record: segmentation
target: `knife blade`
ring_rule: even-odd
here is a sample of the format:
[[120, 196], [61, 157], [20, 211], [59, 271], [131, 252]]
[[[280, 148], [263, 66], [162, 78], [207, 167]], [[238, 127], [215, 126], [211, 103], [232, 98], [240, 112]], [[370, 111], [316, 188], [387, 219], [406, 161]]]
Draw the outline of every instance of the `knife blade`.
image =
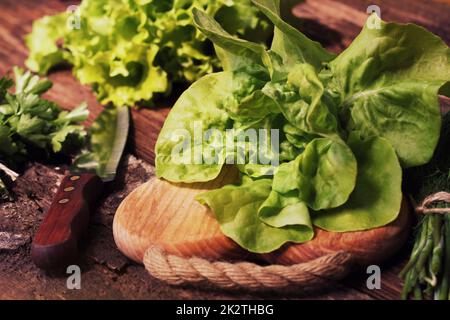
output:
[[31, 259], [39, 268], [48, 270], [66, 266], [76, 261], [79, 254], [80, 241], [86, 233], [89, 223], [89, 218], [97, 201], [103, 192], [105, 183], [114, 181], [119, 163], [126, 144], [129, 128], [129, 111], [127, 107], [107, 108], [99, 115], [90, 128], [90, 144], [91, 152], [85, 153], [75, 160], [70, 170], [70, 174], [64, 177], [52, 202], [32, 242], [31, 251]]
[[0, 162], [0, 203], [3, 201], [12, 201], [13, 197], [10, 192], [10, 182], [14, 182], [17, 178], [19, 174], [15, 172]]

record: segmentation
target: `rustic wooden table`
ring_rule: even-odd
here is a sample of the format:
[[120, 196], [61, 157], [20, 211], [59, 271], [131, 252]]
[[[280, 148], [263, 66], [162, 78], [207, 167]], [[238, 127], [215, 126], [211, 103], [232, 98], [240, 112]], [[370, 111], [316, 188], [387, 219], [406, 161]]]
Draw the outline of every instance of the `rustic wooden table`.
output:
[[[153, 175], [153, 147], [159, 130], [169, 109], [165, 106], [150, 110], [132, 111], [134, 122], [128, 152], [135, 155], [128, 155], [121, 165], [118, 182], [111, 189], [109, 195], [100, 201], [100, 205], [92, 220], [80, 263], [82, 271], [82, 290], [67, 290], [65, 274], [46, 274], [35, 267], [30, 260], [30, 241], [40, 222], [64, 173], [64, 167], [51, 164], [30, 164], [18, 180], [14, 189], [17, 198], [15, 202], [0, 204], [0, 299], [171, 299], [278, 298], [340, 299], [399, 299], [401, 282], [397, 275], [408, 255], [408, 247], [381, 266], [382, 274], [381, 290], [369, 290], [366, 286], [366, 275], [362, 273], [354, 274], [347, 279], [315, 295], [286, 297], [277, 295], [253, 296], [246, 294], [232, 294], [196, 289], [170, 287], [149, 276], [143, 267], [132, 262], [122, 255], [115, 247], [112, 235], [111, 226], [115, 210], [126, 195]], [[450, 44], [450, 0], [400, 0], [377, 1], [353, 0], [309, 0], [295, 7], [294, 12], [300, 19], [294, 21], [307, 35], [319, 41], [334, 52], [342, 51], [358, 33], [366, 18], [366, 9], [371, 3], [380, 6], [383, 20], [403, 22], [413, 22], [429, 29]], [[32, 21], [37, 18], [65, 10], [74, 1], [48, 0], [44, 2], [29, 0], [0, 0], [0, 76], [10, 71], [14, 65], [24, 66], [27, 51], [23, 41], [24, 35], [31, 30]], [[80, 85], [66, 70], [52, 73], [49, 78], [54, 81], [54, 86], [47, 96], [66, 108], [73, 108], [82, 101], [87, 101], [91, 111], [90, 121], [97, 116], [101, 108], [88, 88]]]

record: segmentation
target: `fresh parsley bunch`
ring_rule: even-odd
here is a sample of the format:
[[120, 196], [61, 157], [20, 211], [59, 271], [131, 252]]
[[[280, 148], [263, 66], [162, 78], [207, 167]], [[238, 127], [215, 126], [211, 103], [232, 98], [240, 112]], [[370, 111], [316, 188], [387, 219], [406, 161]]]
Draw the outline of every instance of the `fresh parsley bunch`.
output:
[[[66, 153], [81, 145], [86, 135], [84, 127], [79, 123], [87, 119], [89, 113], [85, 103], [70, 112], [64, 111], [55, 103], [44, 99], [40, 96], [52, 88], [52, 82], [46, 79], [41, 79], [29, 72], [18, 68], [14, 68], [15, 82], [6, 76], [0, 79], [0, 161], [10, 167], [16, 168], [28, 160], [43, 156], [49, 157], [57, 153]], [[11, 93], [9, 89], [15, 85], [15, 92]]]

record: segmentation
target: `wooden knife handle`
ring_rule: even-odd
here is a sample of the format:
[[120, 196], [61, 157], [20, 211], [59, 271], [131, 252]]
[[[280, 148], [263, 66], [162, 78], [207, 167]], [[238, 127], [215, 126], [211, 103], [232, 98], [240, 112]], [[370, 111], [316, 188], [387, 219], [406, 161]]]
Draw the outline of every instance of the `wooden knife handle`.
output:
[[43, 269], [51, 269], [66, 266], [77, 259], [79, 241], [87, 230], [89, 221], [90, 210], [103, 191], [103, 182], [97, 175], [90, 173], [66, 176], [63, 180], [55, 197], [33, 241], [31, 251], [31, 256], [34, 263], [39, 267]]

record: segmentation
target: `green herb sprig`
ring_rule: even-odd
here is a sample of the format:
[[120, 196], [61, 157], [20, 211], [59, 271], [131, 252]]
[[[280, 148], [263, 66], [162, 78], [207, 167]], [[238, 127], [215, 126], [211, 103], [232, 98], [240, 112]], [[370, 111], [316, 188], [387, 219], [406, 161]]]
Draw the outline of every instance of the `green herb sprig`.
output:
[[[83, 104], [71, 111], [64, 111], [56, 104], [40, 97], [52, 87], [52, 83], [48, 79], [43, 79], [19, 68], [14, 68], [15, 81], [6, 76], [0, 79], [0, 161], [12, 169], [16, 169], [28, 161], [34, 159], [51, 156], [60, 153], [67, 153], [83, 143], [86, 133], [80, 122], [86, 120], [88, 116], [87, 105]], [[9, 90], [15, 85], [14, 94]]]

